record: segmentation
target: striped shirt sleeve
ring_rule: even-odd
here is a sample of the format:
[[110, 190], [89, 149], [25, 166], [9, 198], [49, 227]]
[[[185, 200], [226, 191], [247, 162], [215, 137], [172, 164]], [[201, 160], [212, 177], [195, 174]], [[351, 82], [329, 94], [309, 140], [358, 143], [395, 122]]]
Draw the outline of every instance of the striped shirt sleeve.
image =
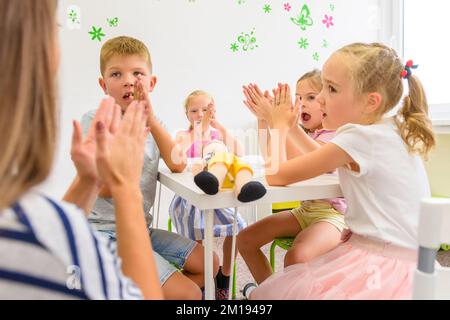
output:
[[65, 285], [70, 289], [83, 293], [86, 298], [98, 300], [109, 299], [142, 299], [141, 293], [131, 280], [121, 273], [121, 259], [117, 256], [115, 246], [95, 231], [88, 223], [83, 211], [73, 205], [54, 200], [45, 196], [35, 195], [29, 195], [19, 202], [24, 215], [28, 221], [29, 228], [36, 239], [44, 248], [60, 261], [66, 269], [67, 278]]

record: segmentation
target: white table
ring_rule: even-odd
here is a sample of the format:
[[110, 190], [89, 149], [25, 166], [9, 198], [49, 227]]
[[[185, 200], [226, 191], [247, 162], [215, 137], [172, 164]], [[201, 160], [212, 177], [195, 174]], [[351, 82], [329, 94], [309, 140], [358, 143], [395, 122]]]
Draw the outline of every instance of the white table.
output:
[[[205, 298], [208, 300], [214, 300], [213, 256], [213, 221], [214, 209], [227, 208], [234, 208], [263, 203], [270, 203], [311, 200], [341, 197], [342, 194], [337, 175], [324, 175], [316, 178], [291, 185], [287, 187], [273, 187], [267, 186], [264, 178], [256, 179], [264, 183], [267, 189], [267, 194], [261, 199], [257, 201], [245, 204], [238, 201], [231, 190], [222, 191], [213, 196], [207, 195], [195, 185], [191, 172], [186, 172], [177, 174], [171, 173], [169, 169], [161, 166], [159, 172], [159, 179], [160, 183], [188, 201], [190, 203], [198, 208], [206, 211], [205, 218], [205, 242], [204, 240], [205, 254], [204, 258], [205, 264]], [[234, 227], [232, 246], [232, 265], [234, 264], [236, 233]]]

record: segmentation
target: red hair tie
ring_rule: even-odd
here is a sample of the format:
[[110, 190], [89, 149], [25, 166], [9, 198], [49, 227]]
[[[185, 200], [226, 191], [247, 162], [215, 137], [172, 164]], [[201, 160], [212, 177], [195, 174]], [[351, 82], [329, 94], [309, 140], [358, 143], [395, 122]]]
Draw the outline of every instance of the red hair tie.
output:
[[401, 73], [401, 77], [404, 79], [409, 79], [409, 78], [412, 74], [412, 69], [417, 69], [418, 67], [418, 65], [414, 65], [413, 61], [411, 60], [410, 60], [406, 63], [405, 68]]

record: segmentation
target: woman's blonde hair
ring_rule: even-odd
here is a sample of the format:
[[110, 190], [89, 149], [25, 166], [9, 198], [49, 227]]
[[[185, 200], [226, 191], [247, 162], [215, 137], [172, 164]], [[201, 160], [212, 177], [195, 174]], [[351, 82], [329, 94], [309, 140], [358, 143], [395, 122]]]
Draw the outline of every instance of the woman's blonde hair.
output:
[[301, 81], [307, 81], [313, 88], [319, 92], [321, 91], [323, 87], [322, 80], [322, 75], [320, 70], [315, 69], [300, 77], [300, 78], [297, 82], [297, 87]]
[[[377, 92], [381, 94], [382, 98], [382, 102], [380, 107], [376, 113], [376, 120], [381, 119], [383, 115], [393, 109], [400, 101], [404, 92], [403, 81], [401, 74], [405, 67], [405, 65], [394, 50], [382, 44], [376, 43], [368, 44], [360, 43], [356, 43], [344, 47], [337, 51], [337, 54], [343, 54], [348, 56], [350, 76], [355, 88], [357, 95], [372, 92]], [[402, 138], [408, 147], [410, 153], [417, 153], [425, 157], [434, 146], [436, 142], [431, 122], [428, 116], [428, 105], [424, 89], [419, 79], [412, 74], [408, 79], [409, 93], [403, 100], [403, 105], [396, 118], [396, 123]]]
[[0, 49], [0, 68], [2, 72], [0, 79], [0, 128], [1, 132], [0, 145], [1, 154], [0, 159], [0, 208], [8, 207], [21, 197], [29, 189], [45, 180], [49, 174], [52, 166], [55, 148], [57, 127], [56, 122], [55, 80], [56, 50], [56, 0], [0, 0], [0, 35], [2, 42]]

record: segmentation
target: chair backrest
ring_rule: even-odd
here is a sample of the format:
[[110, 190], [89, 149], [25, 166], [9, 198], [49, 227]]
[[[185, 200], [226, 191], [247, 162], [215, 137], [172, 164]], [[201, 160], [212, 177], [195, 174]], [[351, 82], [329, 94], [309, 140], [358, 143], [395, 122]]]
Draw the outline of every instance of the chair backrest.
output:
[[450, 299], [450, 268], [436, 267], [436, 258], [437, 252], [442, 243], [450, 243], [450, 199], [431, 198], [422, 200], [419, 224], [419, 257], [418, 266], [414, 276], [414, 282], [413, 299]]

